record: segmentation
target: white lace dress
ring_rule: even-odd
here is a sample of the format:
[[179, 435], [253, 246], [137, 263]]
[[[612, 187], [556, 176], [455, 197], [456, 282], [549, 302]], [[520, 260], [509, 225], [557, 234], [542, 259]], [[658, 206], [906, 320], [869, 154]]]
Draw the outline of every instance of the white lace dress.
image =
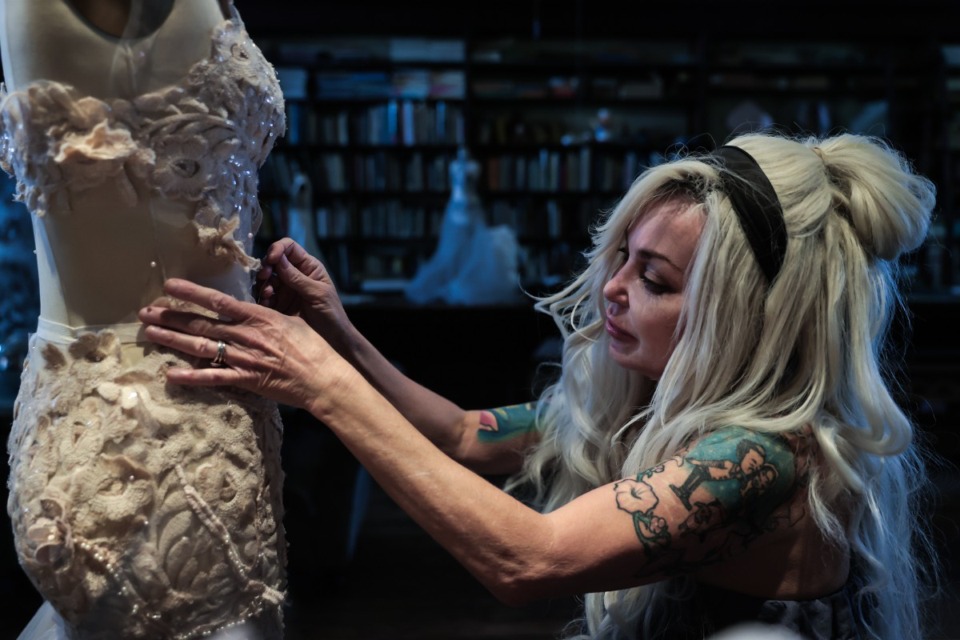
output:
[[[124, 344], [139, 343], [136, 325], [73, 328], [41, 321], [31, 343], [8, 444], [11, 464], [9, 510], [19, 562], [46, 602], [22, 637], [117, 638], [190, 638], [206, 635], [281, 638], [286, 546], [282, 525], [280, 448], [282, 429], [276, 404], [235, 389], [185, 388], [165, 385], [164, 370], [172, 366], [199, 366], [173, 353], [147, 346], [143, 358], [124, 358]], [[212, 261], [240, 265], [241, 289], [259, 263], [247, 253], [261, 216], [257, 202], [257, 171], [284, 128], [283, 101], [275, 72], [251, 40], [236, 11], [211, 34], [210, 54], [174, 85], [133, 99], [102, 100], [81, 95], [68, 84], [41, 80], [1, 96], [2, 166], [18, 180], [18, 196], [35, 216], [80, 216], [72, 207], [75, 198], [91, 187], [112, 182], [128, 206], [146, 197], [174, 200], [191, 208], [194, 250]]]

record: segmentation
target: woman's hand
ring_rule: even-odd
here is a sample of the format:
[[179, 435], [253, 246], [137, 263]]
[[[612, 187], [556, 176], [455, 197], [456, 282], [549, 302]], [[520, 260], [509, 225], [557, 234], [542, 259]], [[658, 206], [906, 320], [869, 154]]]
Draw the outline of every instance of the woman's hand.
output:
[[262, 260], [262, 269], [257, 273], [258, 301], [261, 305], [275, 309], [283, 314], [302, 317], [313, 330], [320, 334], [342, 354], [346, 348], [352, 328], [334, 284], [323, 264], [290, 238], [283, 238], [270, 246]]
[[168, 370], [167, 378], [170, 383], [201, 386], [231, 385], [251, 391], [284, 404], [304, 408], [312, 412], [321, 411], [318, 401], [323, 398], [343, 380], [356, 372], [326, 341], [309, 327], [303, 319], [284, 315], [274, 310], [238, 300], [221, 292], [178, 279], [170, 279], [164, 285], [165, 293], [170, 297], [200, 306], [226, 321], [157, 304], [140, 309], [139, 318], [147, 326], [146, 335], [151, 341], [195, 357], [213, 360], [217, 356], [219, 340], [225, 344], [222, 365], [198, 369], [176, 368]]

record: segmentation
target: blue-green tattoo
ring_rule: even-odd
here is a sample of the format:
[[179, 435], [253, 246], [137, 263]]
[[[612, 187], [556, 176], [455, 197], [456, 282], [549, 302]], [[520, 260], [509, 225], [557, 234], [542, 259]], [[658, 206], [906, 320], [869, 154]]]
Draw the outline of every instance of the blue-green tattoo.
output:
[[485, 443], [495, 443], [502, 442], [530, 434], [536, 431], [536, 412], [534, 403], [529, 402], [480, 412], [480, 429], [477, 434], [478, 441]]
[[[663, 509], [662, 499], [647, 481], [664, 470], [664, 464], [640, 473], [633, 479], [625, 479], [613, 485], [618, 508], [632, 516], [636, 534], [647, 552], [648, 563], [642, 573], [686, 571], [706, 563], [723, 560], [744, 547], [765, 531], [796, 521], [792, 514], [785, 518], [781, 513], [803, 478], [798, 478], [796, 459], [808, 453], [802, 444], [803, 436], [791, 439], [778, 435], [755, 432], [736, 426], [711, 433], [696, 442], [688, 452], [675, 459], [686, 475], [681, 483], [668, 485], [672, 493], [669, 500], [689, 513], [683, 521], [671, 525], [658, 511]], [[673, 539], [691, 534], [709, 546], [693, 555], [669, 544]]]

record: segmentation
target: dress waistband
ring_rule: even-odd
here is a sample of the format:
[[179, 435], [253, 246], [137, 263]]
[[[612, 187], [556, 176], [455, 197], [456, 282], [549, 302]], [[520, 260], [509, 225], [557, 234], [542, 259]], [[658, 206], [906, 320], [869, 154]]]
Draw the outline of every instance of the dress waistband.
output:
[[144, 326], [141, 322], [97, 325], [90, 325], [75, 327], [62, 324], [39, 317], [37, 326], [36, 335], [45, 341], [65, 345], [72, 344], [82, 333], [97, 333], [103, 331], [109, 331], [115, 334], [122, 344], [128, 344], [148, 342], [141, 334]]

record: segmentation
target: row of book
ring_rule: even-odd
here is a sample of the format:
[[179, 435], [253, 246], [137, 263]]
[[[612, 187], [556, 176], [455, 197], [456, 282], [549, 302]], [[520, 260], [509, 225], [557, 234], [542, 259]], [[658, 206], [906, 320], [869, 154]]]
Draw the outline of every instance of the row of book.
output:
[[381, 61], [408, 62], [463, 63], [466, 58], [466, 42], [462, 39], [446, 38], [398, 37], [329, 37], [304, 40], [282, 40], [268, 47], [276, 59], [286, 63], [304, 65], [377, 62]]
[[[453, 156], [452, 152], [427, 153], [419, 151], [397, 154], [382, 150], [339, 152], [302, 153], [287, 149], [274, 151], [261, 172], [261, 189], [265, 192], [290, 193], [296, 174], [302, 173], [314, 189], [315, 198], [328, 194], [403, 193], [420, 194], [436, 194], [449, 192], [449, 166]], [[658, 163], [662, 158], [658, 153], [650, 154], [621, 148], [601, 150], [588, 146], [563, 150], [540, 149], [534, 153], [504, 153], [487, 156], [484, 162], [483, 184], [489, 194], [523, 192], [591, 193], [625, 191], [645, 166]]]
[[384, 192], [428, 193], [436, 194], [449, 192], [449, 165], [452, 153], [428, 154], [417, 151], [401, 156], [381, 151], [357, 153], [324, 152], [320, 153], [291, 153], [278, 150], [271, 154], [261, 171], [261, 191], [267, 193], [290, 194], [296, 174], [301, 173], [312, 186], [314, 197], [323, 197], [327, 194], [350, 193], [356, 194]]
[[301, 102], [288, 102], [286, 143], [293, 145], [322, 145], [345, 146], [368, 145], [391, 145], [462, 144], [465, 138], [463, 110], [461, 106], [444, 101], [422, 102], [411, 100], [389, 100], [381, 104], [350, 108], [324, 109]]
[[518, 78], [506, 76], [476, 78], [470, 82], [472, 96], [481, 100], [527, 100], [548, 99], [629, 100], [658, 99], [664, 96], [664, 79], [659, 73], [651, 72], [644, 77], [626, 78], [607, 76], [592, 78], [587, 82], [582, 81], [580, 76], [570, 76], [548, 75], [538, 78]]
[[[310, 217], [312, 228], [308, 230], [317, 240], [334, 240], [388, 242], [397, 241], [434, 242], [439, 236], [445, 211], [445, 204], [429, 205], [413, 205], [398, 198], [387, 199], [360, 204], [350, 199], [328, 201], [313, 207]], [[586, 238], [589, 226], [595, 222], [603, 203], [594, 198], [576, 202], [549, 199], [542, 201], [531, 201], [521, 198], [514, 200], [492, 200], [485, 209], [485, 218], [489, 225], [508, 225], [521, 241], [534, 244], [563, 237]], [[271, 232], [278, 235], [289, 235], [290, 202], [280, 198], [265, 198], [264, 209], [269, 215]]]
[[637, 176], [644, 165], [649, 164], [651, 159], [635, 151], [613, 150], [599, 152], [594, 148], [585, 146], [575, 149], [558, 151], [544, 148], [533, 154], [517, 154], [507, 153], [487, 157], [485, 170], [486, 186], [490, 192], [506, 191], [561, 192], [606, 192], [626, 190]]
[[[314, 208], [310, 217], [312, 228], [307, 230], [318, 242], [320, 256], [343, 291], [368, 291], [370, 287], [410, 279], [436, 249], [444, 214], [444, 206], [412, 206], [398, 198], [361, 205], [350, 199], [331, 202]], [[600, 211], [600, 203], [595, 201], [572, 203], [551, 200], [533, 203], [521, 200], [515, 202], [493, 201], [485, 216], [489, 225], [507, 225], [515, 231], [521, 244], [520, 271], [526, 283], [553, 283], [570, 275], [588, 244], [587, 231]], [[289, 234], [290, 200], [275, 198], [263, 201], [265, 215], [263, 232], [274, 238]]]
[[544, 241], [553, 241], [563, 238], [575, 238], [586, 239], [590, 227], [596, 220], [604, 203], [598, 198], [559, 201], [555, 199], [533, 200], [520, 198], [511, 200], [491, 199], [487, 205], [489, 223], [493, 225], [506, 225], [515, 231], [521, 242], [536, 245]]
[[[284, 86], [286, 96], [291, 94], [317, 100], [353, 100], [398, 98], [421, 99], [463, 99], [465, 95], [465, 75], [463, 70], [443, 70], [408, 68], [399, 68], [391, 70], [368, 70], [348, 71], [326, 70], [316, 72], [313, 76], [313, 90], [311, 94], [309, 83], [310, 77], [302, 77], [292, 73], [292, 78], [297, 78], [298, 82], [288, 95]], [[288, 86], [294, 83], [292, 79], [287, 82]]]

